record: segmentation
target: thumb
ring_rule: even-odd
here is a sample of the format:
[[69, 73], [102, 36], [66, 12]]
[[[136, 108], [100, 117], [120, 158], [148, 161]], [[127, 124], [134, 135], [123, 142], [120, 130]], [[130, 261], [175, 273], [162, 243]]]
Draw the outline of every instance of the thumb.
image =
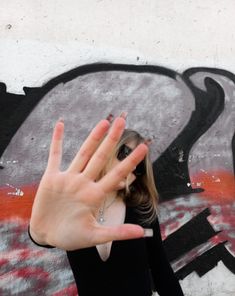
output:
[[94, 244], [102, 244], [110, 241], [119, 240], [124, 240], [131, 239], [140, 238], [144, 236], [144, 230], [141, 226], [132, 224], [121, 224], [123, 225], [115, 226], [104, 226], [100, 225], [95, 228], [94, 231], [93, 240], [94, 238]]

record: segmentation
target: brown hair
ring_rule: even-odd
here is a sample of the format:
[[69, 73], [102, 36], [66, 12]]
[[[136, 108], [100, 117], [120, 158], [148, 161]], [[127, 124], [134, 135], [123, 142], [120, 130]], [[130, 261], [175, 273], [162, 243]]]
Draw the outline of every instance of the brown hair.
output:
[[[152, 164], [150, 160], [149, 151], [144, 159], [145, 169], [146, 167], [146, 173], [142, 176], [137, 176], [133, 183], [129, 186], [123, 189], [118, 191], [118, 196], [122, 197], [125, 202], [128, 206], [135, 207], [141, 215], [141, 223], [146, 224], [150, 223], [156, 218], [157, 212], [157, 208], [158, 194], [155, 185], [152, 167]], [[113, 155], [110, 160], [111, 162], [114, 156], [116, 157], [120, 148], [125, 144], [132, 142], [134, 142], [136, 146], [147, 141], [138, 133], [134, 130], [129, 129], [125, 129], [119, 142], [117, 145]]]

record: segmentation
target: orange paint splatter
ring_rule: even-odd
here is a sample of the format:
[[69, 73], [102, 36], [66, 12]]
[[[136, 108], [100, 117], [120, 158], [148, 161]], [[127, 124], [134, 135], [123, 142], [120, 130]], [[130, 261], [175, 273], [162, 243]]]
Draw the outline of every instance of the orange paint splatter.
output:
[[203, 188], [205, 191], [199, 194], [204, 198], [205, 198], [209, 201], [213, 202], [222, 203], [235, 202], [235, 180], [234, 176], [231, 172], [222, 170], [216, 171], [203, 171], [191, 177], [192, 182], [191, 183], [193, 188]]
[[[30, 218], [33, 201], [35, 196], [38, 185], [39, 184], [35, 184], [33, 185], [25, 185], [19, 186], [19, 193], [17, 196], [17, 190], [12, 187], [7, 186], [3, 187], [0, 188], [0, 221], [8, 219], [17, 218], [27, 220]], [[20, 195], [20, 192], [24, 193], [22, 194], [24, 195]]]

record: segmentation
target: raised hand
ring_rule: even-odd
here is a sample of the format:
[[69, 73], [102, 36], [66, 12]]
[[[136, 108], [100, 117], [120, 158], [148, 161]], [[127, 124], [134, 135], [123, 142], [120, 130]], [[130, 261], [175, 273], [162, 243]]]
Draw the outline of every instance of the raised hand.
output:
[[30, 233], [33, 239], [38, 243], [44, 245], [51, 245], [66, 250], [73, 250], [92, 246], [114, 240], [121, 240], [142, 237], [145, 231], [138, 225], [125, 224], [113, 227], [104, 226], [97, 223], [96, 219], [96, 215], [99, 208], [106, 195], [117, 189], [119, 185], [144, 157], [148, 149], [145, 144], [141, 144], [124, 160], [111, 170], [104, 176], [98, 180], [99, 175], [101, 171], [105, 166], [113, 150], [117, 144], [125, 127], [125, 119], [122, 117], [117, 117], [110, 128], [109, 120], [103, 120], [99, 122], [89, 135], [83, 144], [69, 167], [66, 171], [61, 171], [60, 166], [62, 155], [62, 147], [64, 128], [64, 123], [60, 121], [56, 123], [51, 143], [48, 164], [39, 186], [33, 205], [30, 223]]

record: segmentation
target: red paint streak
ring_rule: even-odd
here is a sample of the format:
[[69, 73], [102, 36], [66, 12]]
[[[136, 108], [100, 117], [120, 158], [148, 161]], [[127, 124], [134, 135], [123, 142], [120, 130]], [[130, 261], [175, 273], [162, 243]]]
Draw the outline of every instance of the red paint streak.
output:
[[212, 245], [217, 245], [222, 242], [224, 241], [220, 235], [217, 235], [211, 238], [210, 237], [210, 241], [214, 244]]
[[184, 213], [180, 213], [177, 215], [177, 219], [181, 219], [184, 218]]
[[20, 269], [15, 272], [15, 276], [26, 280], [30, 279], [30, 281], [35, 281], [35, 282], [34, 286], [35, 290], [41, 290], [46, 288], [51, 279], [50, 278], [50, 274], [41, 268], [29, 267], [25, 267]]
[[48, 280], [50, 275], [41, 268], [28, 267], [24, 267], [24, 268], [19, 269], [13, 272], [17, 277], [27, 278], [30, 277], [38, 277], [42, 280]]
[[31, 280], [30, 281], [34, 282], [34, 291], [46, 288], [51, 279], [49, 273], [45, 271], [41, 268], [29, 267], [22, 267], [24, 268], [19, 268], [9, 272], [5, 272], [5, 273], [1, 275], [2, 279], [12, 279], [12, 281], [19, 279], [20, 279], [27, 281]]
[[178, 221], [174, 221], [176, 222], [171, 223], [168, 228], [168, 229], [170, 232], [174, 232], [176, 228], [177, 229], [178, 229], [180, 225]]
[[31, 250], [29, 249], [25, 249], [21, 251], [19, 255], [20, 257], [20, 259], [21, 261], [26, 260], [31, 258]]
[[201, 172], [191, 177], [192, 185], [193, 188], [197, 188], [199, 187], [204, 189], [205, 191], [199, 194], [200, 196], [210, 202], [214, 202], [223, 204], [228, 203], [235, 201], [235, 180], [234, 176], [231, 172], [223, 170], [219, 170], [217, 171], [209, 171]]
[[78, 296], [78, 294], [77, 289], [75, 284], [73, 284], [66, 288], [54, 293], [54, 294], [51, 295], [53, 296]]
[[13, 188], [5, 187], [1, 187], [0, 190], [0, 209], [1, 207], [0, 216], [0, 221], [3, 220], [14, 218], [20, 218], [24, 220], [28, 220], [30, 218], [33, 201], [35, 196], [38, 185], [34, 184], [30, 185], [23, 185], [18, 187], [24, 192], [24, 196], [16, 196], [10, 195], [7, 193], [12, 192], [15, 190]]
[[8, 264], [9, 262], [9, 260], [5, 259], [0, 259], [0, 265], [1, 269], [3, 266]]

